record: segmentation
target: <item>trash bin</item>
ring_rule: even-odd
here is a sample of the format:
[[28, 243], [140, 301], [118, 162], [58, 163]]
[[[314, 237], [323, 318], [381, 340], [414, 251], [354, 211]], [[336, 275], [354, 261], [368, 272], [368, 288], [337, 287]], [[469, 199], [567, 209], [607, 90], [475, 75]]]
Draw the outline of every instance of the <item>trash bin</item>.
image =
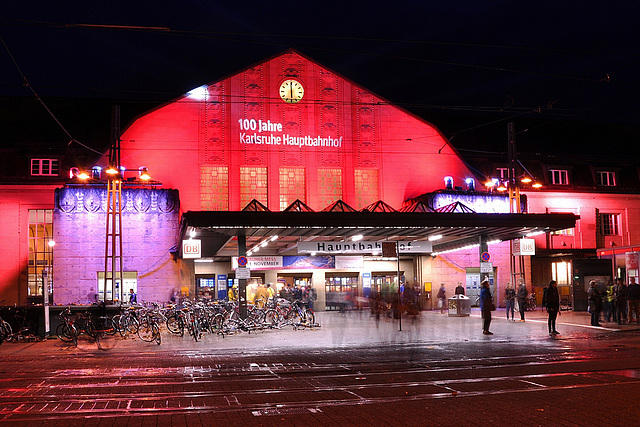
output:
[[448, 316], [453, 317], [459, 317], [470, 316], [471, 308], [471, 299], [463, 295], [455, 295], [448, 299]]

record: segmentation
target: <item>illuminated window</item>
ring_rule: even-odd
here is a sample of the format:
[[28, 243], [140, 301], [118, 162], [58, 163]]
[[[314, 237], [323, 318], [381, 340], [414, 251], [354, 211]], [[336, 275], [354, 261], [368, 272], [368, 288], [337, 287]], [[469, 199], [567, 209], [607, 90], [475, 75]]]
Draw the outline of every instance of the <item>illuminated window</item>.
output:
[[306, 186], [305, 185], [305, 169], [301, 168], [281, 168], [279, 172], [280, 205], [281, 212], [297, 199], [303, 202], [306, 202], [305, 195]]
[[620, 235], [619, 230], [619, 214], [611, 214], [603, 213], [599, 214], [601, 234], [605, 236], [615, 236]]
[[552, 279], [556, 281], [558, 285], [571, 285], [572, 270], [572, 266], [571, 262], [554, 262], [551, 264], [552, 270]]
[[58, 176], [59, 172], [59, 161], [56, 159], [39, 159], [35, 158], [31, 160], [31, 176]]
[[366, 206], [379, 200], [379, 195], [378, 170], [374, 169], [357, 169], [354, 171], [355, 185], [355, 200], [357, 209], [361, 209]]
[[550, 171], [549, 169], [550, 175], [550, 180], [552, 184], [559, 185], [567, 185], [569, 184], [568, 175], [568, 171], [566, 170], [557, 170], [551, 169]]
[[318, 169], [318, 208], [323, 209], [338, 200], [342, 198], [342, 169]]
[[28, 278], [27, 277], [28, 287], [27, 294], [30, 296], [43, 296], [43, 282], [48, 284], [51, 293], [51, 284], [53, 280], [53, 248], [50, 244], [53, 240], [53, 210], [29, 210], [29, 232], [28, 243], [29, 247]]
[[240, 167], [240, 196], [241, 208], [244, 208], [253, 199], [255, 199], [266, 206], [268, 205], [267, 194], [267, 167]]
[[497, 177], [501, 180], [508, 180], [508, 168], [504, 168], [500, 167], [501, 168], [496, 168], [496, 173]]
[[596, 176], [597, 181], [597, 185], [602, 186], [614, 186], [616, 185], [615, 176], [615, 172], [611, 171], [597, 171]]
[[553, 235], [572, 236], [574, 236], [574, 228], [566, 228], [568, 229], [557, 230], [552, 232]]
[[226, 211], [229, 209], [229, 189], [228, 191], [229, 180], [228, 167], [218, 166], [201, 166], [201, 186], [200, 190], [201, 196], [201, 210]]

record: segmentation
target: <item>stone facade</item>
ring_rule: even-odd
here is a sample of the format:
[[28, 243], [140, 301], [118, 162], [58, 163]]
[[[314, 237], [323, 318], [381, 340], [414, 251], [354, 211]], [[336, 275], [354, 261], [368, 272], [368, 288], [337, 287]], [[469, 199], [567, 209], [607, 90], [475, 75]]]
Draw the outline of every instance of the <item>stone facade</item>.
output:
[[[148, 188], [123, 188], [122, 193], [122, 227], [123, 271], [136, 273], [139, 301], [167, 301], [174, 288], [180, 288], [180, 265], [174, 261], [172, 254], [177, 244], [179, 221], [179, 198], [177, 190]], [[55, 190], [54, 235], [56, 243], [54, 250], [54, 304], [86, 303], [94, 301], [98, 288], [98, 273], [105, 270], [105, 258], [107, 207], [107, 191], [105, 187], [70, 186]]]

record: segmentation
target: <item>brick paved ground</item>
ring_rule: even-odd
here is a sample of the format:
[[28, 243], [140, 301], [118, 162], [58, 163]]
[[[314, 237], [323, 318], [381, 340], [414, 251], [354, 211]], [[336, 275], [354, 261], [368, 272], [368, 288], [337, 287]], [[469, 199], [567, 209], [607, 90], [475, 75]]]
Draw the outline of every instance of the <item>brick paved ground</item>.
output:
[[201, 343], [165, 334], [161, 347], [136, 340], [119, 341], [110, 351], [99, 351], [93, 342], [82, 340], [77, 347], [69, 347], [56, 340], [30, 344], [5, 343], [0, 348], [0, 423], [15, 425], [364, 425], [634, 425], [640, 417], [637, 400], [640, 384], [640, 332], [636, 326], [590, 327], [587, 313], [564, 313], [560, 320], [561, 337], [548, 337], [543, 313], [527, 313], [527, 322], [509, 322], [498, 317], [492, 324], [493, 336], [482, 336], [476, 311], [470, 318], [451, 317], [430, 311], [414, 319], [405, 319], [401, 333], [397, 322], [386, 318], [377, 323], [366, 313], [319, 313], [320, 329], [299, 331], [287, 330], [229, 337], [207, 336]]

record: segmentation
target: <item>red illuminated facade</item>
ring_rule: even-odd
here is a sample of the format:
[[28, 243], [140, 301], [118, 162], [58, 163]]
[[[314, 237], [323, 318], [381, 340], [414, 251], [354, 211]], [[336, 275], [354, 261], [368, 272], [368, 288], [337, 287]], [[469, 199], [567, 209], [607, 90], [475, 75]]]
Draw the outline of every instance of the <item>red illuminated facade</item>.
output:
[[[440, 202], [460, 202], [478, 212], [510, 212], [502, 197], [487, 197], [481, 182], [484, 177], [472, 172], [456, 151], [434, 126], [296, 52], [288, 51], [224, 79], [204, 85], [135, 119], [121, 135], [121, 163], [128, 169], [146, 168], [165, 190], [143, 189], [131, 194], [125, 203], [125, 267], [135, 278], [134, 286], [141, 300], [164, 300], [177, 288], [187, 286], [193, 293], [200, 284], [233, 277], [230, 252], [200, 263], [175, 257], [180, 214], [189, 211], [239, 211], [255, 200], [273, 211], [282, 211], [297, 200], [317, 212], [340, 200], [358, 210], [381, 200], [395, 209], [447, 187], [450, 191], [440, 194]], [[55, 286], [54, 303], [84, 302], [92, 291], [97, 293], [104, 250], [103, 193], [84, 189], [53, 192], [67, 179], [61, 163], [54, 183], [28, 187], [5, 182], [0, 188], [1, 223], [6, 260], [0, 268], [0, 301], [22, 304], [30, 294], [38, 297], [38, 280], [50, 280]], [[597, 185], [589, 189], [547, 183], [541, 191], [525, 191], [529, 213], [570, 212], [582, 217], [575, 229], [536, 237], [539, 254], [525, 260], [525, 282], [540, 286], [563, 266], [551, 263], [571, 260], [578, 255], [595, 258], [597, 248], [640, 244], [640, 184], [625, 192], [603, 192]], [[444, 281], [451, 294], [457, 282], [466, 283], [469, 290], [480, 283], [479, 250], [474, 248], [434, 256], [425, 255], [402, 259], [400, 269], [409, 281], [428, 293]], [[326, 271], [297, 268], [289, 271], [266, 270], [258, 274], [261, 281], [298, 280], [313, 284], [327, 303], [331, 286], [360, 290], [365, 286], [392, 282], [397, 266], [394, 260], [366, 260], [362, 263]], [[509, 241], [490, 245], [496, 293], [510, 280]], [[604, 214], [619, 214], [615, 235], [599, 235]], [[26, 231], [42, 229], [53, 234], [56, 245], [47, 250], [45, 237], [36, 243]], [[51, 222], [43, 228], [28, 221], [32, 211], [43, 210]], [[490, 177], [501, 164], [495, 161], [475, 165]], [[540, 175], [563, 181], [558, 165], [551, 165]], [[53, 268], [53, 276], [42, 279], [44, 264]], [[92, 164], [104, 168], [109, 164], [107, 155]], [[570, 282], [571, 268], [564, 264], [566, 278]], [[610, 176], [602, 173], [598, 178], [607, 182]], [[47, 259], [37, 258], [39, 247]], [[563, 259], [566, 247], [574, 251]], [[70, 199], [65, 208], [62, 197]], [[85, 202], [92, 196], [96, 203]]]

